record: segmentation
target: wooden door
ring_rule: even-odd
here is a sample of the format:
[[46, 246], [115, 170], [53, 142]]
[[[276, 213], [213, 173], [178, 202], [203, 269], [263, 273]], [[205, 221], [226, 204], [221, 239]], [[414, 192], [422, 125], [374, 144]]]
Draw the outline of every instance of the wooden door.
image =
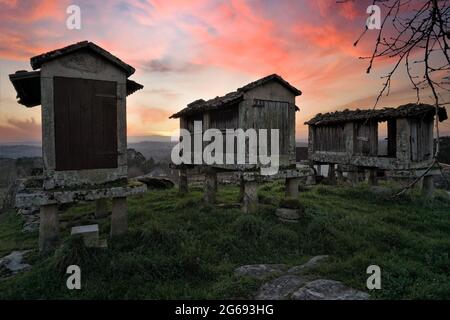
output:
[[54, 77], [54, 110], [56, 171], [109, 168], [117, 168], [117, 111], [116, 82], [72, 78]]

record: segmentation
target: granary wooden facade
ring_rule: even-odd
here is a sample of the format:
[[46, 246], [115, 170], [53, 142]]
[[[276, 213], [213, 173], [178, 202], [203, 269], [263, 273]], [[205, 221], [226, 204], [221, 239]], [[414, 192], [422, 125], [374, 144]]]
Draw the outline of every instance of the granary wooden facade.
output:
[[[286, 166], [295, 165], [295, 112], [299, 110], [295, 103], [295, 98], [302, 93], [276, 74], [273, 74], [253, 82], [225, 95], [208, 100], [199, 99], [191, 103], [185, 108], [169, 117], [180, 119], [180, 127], [188, 130], [194, 135], [194, 121], [203, 121], [203, 132], [211, 128], [218, 129], [225, 133], [225, 129], [279, 129], [280, 141], [279, 147], [280, 157], [280, 166]], [[238, 166], [228, 165], [228, 169], [236, 169]]]
[[102, 183], [127, 177], [126, 150], [126, 96], [143, 87], [127, 78], [134, 73], [134, 68], [125, 63], [105, 50], [90, 42], [84, 41], [31, 58], [31, 67], [40, 70], [31, 72], [19, 71], [9, 76], [19, 97], [18, 102], [28, 107], [42, 105], [43, 150], [44, 166], [44, 188], [49, 189], [87, 183]]
[[[309, 144], [308, 148], [309, 160], [317, 164], [338, 164], [371, 169], [391, 170], [401, 172], [408, 172], [414, 176], [422, 169], [429, 167], [433, 161], [433, 149], [434, 145], [433, 128], [436, 110], [434, 106], [423, 104], [408, 104], [395, 108], [387, 108], [376, 110], [348, 110], [316, 115], [315, 117], [305, 123], [309, 126]], [[382, 153], [378, 150], [379, 140], [379, 123], [385, 123], [387, 133], [386, 137], [387, 143], [386, 151]], [[444, 121], [447, 117], [445, 108], [440, 107], [438, 114], [439, 121]]]
[[[275, 176], [285, 178], [289, 181], [293, 182], [291, 190], [297, 189], [293, 186], [296, 182], [298, 187], [295, 156], [295, 114], [299, 109], [295, 103], [296, 96], [301, 95], [301, 91], [291, 85], [278, 75], [272, 74], [242, 87], [225, 95], [208, 100], [199, 99], [191, 103], [179, 112], [173, 114], [170, 118], [180, 118], [180, 128], [189, 130], [193, 137], [194, 133], [194, 121], [202, 121], [202, 133], [211, 128], [221, 130], [224, 134], [227, 129], [240, 129], [244, 130], [251, 129], [279, 129], [279, 156], [280, 172]], [[258, 170], [259, 164], [251, 165], [252, 164], [240, 165], [236, 164], [229, 164], [205, 166], [206, 180], [205, 199], [214, 201], [214, 189], [217, 184], [216, 172], [222, 170], [246, 172], [244, 176], [248, 177]], [[244, 200], [244, 207], [246, 207], [246, 195], [252, 193], [249, 197], [255, 196], [257, 186], [246, 184], [242, 189]], [[186, 192], [187, 180], [184, 166], [180, 172], [180, 189]], [[246, 186], [253, 191], [246, 192]], [[224, 145], [224, 154], [226, 149]]]
[[126, 230], [126, 196], [144, 191], [142, 186], [128, 187], [127, 176], [126, 103], [126, 96], [144, 87], [128, 78], [135, 69], [92, 42], [84, 41], [31, 58], [31, 65], [34, 71], [19, 71], [9, 77], [17, 92], [18, 103], [30, 107], [41, 105], [42, 123], [42, 132], [43, 176], [29, 184], [25, 183], [25, 189], [17, 195], [16, 201], [17, 207], [41, 206], [41, 230], [40, 239], [41, 249], [52, 247], [58, 233], [57, 204], [75, 202], [81, 200], [99, 200], [107, 198], [113, 198], [112, 234], [117, 234]]

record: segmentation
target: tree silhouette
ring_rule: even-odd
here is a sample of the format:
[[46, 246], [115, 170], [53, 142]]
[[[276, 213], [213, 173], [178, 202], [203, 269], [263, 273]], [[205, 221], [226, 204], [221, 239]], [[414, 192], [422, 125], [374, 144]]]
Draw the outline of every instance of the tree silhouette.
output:
[[[439, 151], [439, 128], [438, 111], [440, 106], [449, 105], [450, 101], [444, 100], [450, 91], [450, 51], [449, 47], [450, 37], [450, 9], [449, 0], [373, 0], [371, 5], [377, 5], [384, 10], [380, 29], [378, 30], [374, 48], [370, 56], [359, 58], [370, 60], [366, 72], [370, 73], [375, 64], [376, 60], [385, 59], [392, 59], [394, 63], [392, 69], [383, 77], [384, 81], [381, 89], [375, 101], [373, 108], [377, 106], [383, 95], [389, 95], [392, 78], [398, 71], [400, 66], [404, 64], [410, 84], [416, 93], [417, 103], [421, 101], [421, 96], [431, 93], [431, 97], [436, 108], [435, 125], [437, 139], [433, 165], [427, 169], [426, 173], [436, 164]], [[360, 36], [353, 45], [357, 46], [369, 29], [367, 25]], [[355, 1], [353, 0], [337, 0], [337, 4]], [[370, 19], [376, 13], [373, 11]]]

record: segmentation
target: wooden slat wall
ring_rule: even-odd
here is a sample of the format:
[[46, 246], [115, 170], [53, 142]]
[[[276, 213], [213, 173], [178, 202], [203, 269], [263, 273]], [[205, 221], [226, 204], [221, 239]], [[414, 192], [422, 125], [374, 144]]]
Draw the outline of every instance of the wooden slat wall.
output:
[[411, 134], [413, 138], [413, 123], [415, 123], [415, 134], [416, 147], [415, 145], [416, 153], [416, 157], [414, 158], [412, 153], [412, 161], [420, 161], [427, 160], [432, 158], [433, 146], [433, 120], [427, 119], [419, 119], [411, 122]]
[[268, 129], [268, 150], [271, 151], [271, 144], [270, 129], [279, 129], [279, 149], [280, 155], [289, 155], [289, 141], [290, 137], [289, 130], [289, 124], [288, 120], [290, 116], [290, 109], [294, 110], [295, 107], [286, 102], [281, 101], [261, 100], [255, 100], [256, 102], [255, 107], [257, 116], [254, 123], [254, 127], [257, 129]]
[[317, 151], [345, 152], [346, 150], [344, 135], [344, 125], [337, 125], [333, 126], [321, 126], [315, 127], [314, 134], [314, 150]]
[[354, 153], [357, 155], [364, 155], [377, 156], [378, 152], [378, 122], [371, 121], [366, 123], [362, 122], [358, 123], [355, 123], [354, 148]]
[[117, 109], [116, 86], [115, 82], [71, 78], [55, 77], [54, 81], [55, 137], [56, 171], [109, 168], [117, 168]]
[[231, 129], [237, 129], [239, 126], [239, 122], [238, 105], [234, 106], [236, 107], [217, 110], [213, 110], [215, 111], [210, 112], [210, 128], [215, 128], [220, 130]]

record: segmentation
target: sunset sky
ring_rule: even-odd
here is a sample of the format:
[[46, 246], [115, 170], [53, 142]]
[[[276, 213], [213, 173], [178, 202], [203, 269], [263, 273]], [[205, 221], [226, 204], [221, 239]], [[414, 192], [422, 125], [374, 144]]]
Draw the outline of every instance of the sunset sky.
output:
[[[136, 68], [136, 72], [131, 78], [146, 87], [128, 98], [128, 136], [170, 135], [178, 125], [178, 121], [167, 119], [170, 115], [198, 98], [208, 99], [224, 94], [268, 74], [277, 73], [303, 92], [296, 102], [301, 109], [297, 114], [297, 140], [307, 140], [307, 131], [303, 123], [318, 113], [349, 108], [371, 108], [382, 85], [380, 77], [388, 72], [392, 64], [390, 60], [378, 61], [371, 75], [365, 73], [368, 61], [357, 58], [371, 53], [377, 31], [372, 29], [357, 47], [352, 46], [363, 29], [367, 18], [366, 9], [371, 0], [337, 4], [335, 0], [281, 0], [236, 0], [230, 1], [208, 0], [40, 1], [0, 0], [0, 143], [41, 140], [40, 106], [29, 109], [16, 103], [15, 92], [7, 76], [18, 70], [30, 70], [29, 57], [83, 40], [91, 40]], [[393, 81], [390, 97], [383, 99], [378, 107], [393, 106], [415, 101], [415, 94], [401, 69], [399, 74]], [[66, 29], [66, 9], [71, 3], [81, 7], [81, 30]], [[444, 134], [450, 134], [450, 123], [447, 119], [440, 127]]]

